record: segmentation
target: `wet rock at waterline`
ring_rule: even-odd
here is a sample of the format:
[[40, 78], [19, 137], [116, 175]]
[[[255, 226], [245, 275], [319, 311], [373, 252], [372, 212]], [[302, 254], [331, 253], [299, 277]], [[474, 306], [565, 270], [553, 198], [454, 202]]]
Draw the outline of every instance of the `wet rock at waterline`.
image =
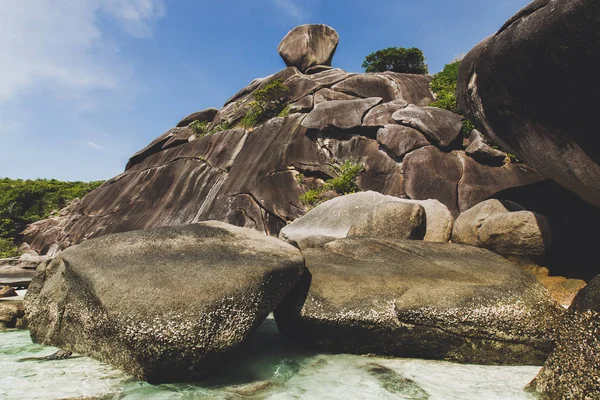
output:
[[278, 52], [283, 59], [287, 66], [293, 66], [298, 68], [301, 72], [305, 72], [311, 67], [319, 65], [324, 66], [330, 66], [339, 41], [339, 37], [336, 31], [332, 28], [326, 25], [318, 24], [302, 25], [295, 28], [288, 33], [281, 42], [278, 47]]
[[[407, 215], [412, 227], [395, 227], [400, 221], [388, 220], [386, 226], [381, 228], [389, 232], [400, 229], [406, 229], [410, 232], [419, 230], [424, 218], [426, 222], [422, 240], [434, 242], [444, 242], [449, 240], [452, 231], [453, 219], [446, 206], [435, 200], [418, 201], [388, 196], [372, 191], [367, 191], [338, 197], [328, 201], [316, 207], [281, 230], [280, 239], [295, 243], [301, 248], [320, 247], [329, 241], [346, 237], [354, 225], [359, 224], [354, 228], [363, 235], [375, 234], [375, 228], [365, 221], [365, 225], [360, 222], [361, 218], [366, 218], [368, 214], [377, 212], [375, 208], [390, 203], [398, 203], [410, 205], [416, 205], [424, 210], [424, 217], [416, 220]], [[402, 209], [410, 214], [414, 208], [410, 207]]]
[[26, 297], [27, 316], [33, 340], [97, 358], [149, 382], [193, 380], [214, 373], [227, 362], [234, 351], [277, 305], [298, 279], [305, 265], [300, 252], [292, 246], [254, 231], [213, 221], [198, 224], [108, 235], [70, 248], [54, 259], [39, 267]]
[[503, 258], [484, 249], [447, 243], [432, 243], [410, 240], [398, 241], [370, 238], [346, 238], [327, 243], [323, 248], [303, 249], [308, 271], [296, 287], [274, 313], [280, 329], [284, 335], [316, 348], [337, 352], [370, 353], [407, 357], [451, 360], [465, 363], [541, 365], [553, 346], [553, 332], [564, 311], [534, 278]]
[[599, 335], [600, 329], [600, 277], [596, 277], [583, 289], [579, 292], [561, 323], [556, 340], [556, 348], [547, 360], [539, 374], [529, 385], [531, 389], [541, 393], [543, 399], [600, 399], [600, 339]]
[[24, 317], [24, 308], [22, 300], [0, 300], [0, 331], [4, 329], [10, 329], [14, 328], [21, 329], [27, 329], [27, 324], [26, 320]]

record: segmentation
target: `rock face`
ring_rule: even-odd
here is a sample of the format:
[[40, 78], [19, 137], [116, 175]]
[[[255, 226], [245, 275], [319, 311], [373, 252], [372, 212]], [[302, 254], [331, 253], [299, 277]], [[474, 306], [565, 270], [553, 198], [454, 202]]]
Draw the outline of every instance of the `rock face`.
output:
[[545, 217], [539, 214], [524, 210], [519, 204], [492, 199], [483, 202], [464, 212], [456, 219], [453, 230], [452, 237], [453, 242], [486, 248], [498, 254], [509, 256], [520, 256], [533, 257], [545, 255], [550, 247], [552, 235], [549, 223]]
[[0, 331], [6, 329], [26, 329], [27, 325], [26, 321], [24, 317], [24, 311], [23, 302], [20, 300], [9, 301], [3, 300], [0, 303]]
[[218, 109], [214, 108], [210, 108], [193, 113], [183, 118], [177, 125], [177, 127], [187, 127], [191, 123], [195, 121], [206, 122], [211, 122], [214, 118], [218, 112]]
[[103, 360], [149, 382], [194, 380], [218, 370], [234, 351], [277, 305], [298, 279], [305, 265], [299, 251], [292, 246], [254, 231], [212, 221], [190, 225], [108, 235], [68, 249], [52, 260], [40, 266], [26, 296], [26, 310], [32, 338], [36, 342], [56, 346]]
[[542, 364], [552, 347], [553, 329], [564, 311], [534, 278], [503, 258], [484, 249], [447, 243], [428, 243], [420, 241], [396, 241], [371, 238], [347, 238], [328, 243], [323, 247], [303, 250], [308, 272], [275, 312], [278, 327], [284, 335], [318, 348], [336, 352], [371, 353], [408, 357], [452, 360], [461, 362], [491, 364]]
[[413, 239], [420, 240], [424, 238], [426, 229], [426, 220], [425, 211], [423, 207], [416, 203], [398, 202], [381, 203], [371, 209], [354, 222], [348, 233], [348, 237], [359, 236], [367, 236], [391, 239]]
[[421, 238], [426, 241], [439, 242], [444, 242], [448, 240], [452, 231], [453, 219], [447, 208], [442, 204], [435, 200], [417, 201], [388, 196], [372, 191], [368, 191], [334, 198], [314, 208], [304, 216], [296, 220], [282, 229], [280, 235], [281, 239], [298, 244], [301, 248], [310, 247], [316, 243], [324, 244], [328, 241], [346, 237], [354, 226], [355, 232], [375, 231], [379, 228], [373, 228], [373, 218], [381, 218], [373, 216], [377, 207], [382, 206], [389, 207], [388, 204], [395, 203], [405, 204], [410, 206], [417, 205], [423, 208], [424, 214], [420, 218], [410, 212], [407, 216], [411, 226], [395, 226], [395, 221], [388, 221], [389, 225], [381, 228], [389, 232], [394, 231], [400, 235], [400, 230], [406, 229], [410, 234], [418, 232], [421, 227], [418, 221], [423, 222], [423, 216], [426, 221], [425, 232]]
[[295, 28], [286, 35], [279, 45], [278, 52], [288, 67], [293, 66], [297, 68], [302, 72], [306, 72], [311, 67], [319, 65], [330, 66], [339, 41], [339, 37], [336, 31], [327, 25], [315, 24], [311, 25], [302, 25]]
[[[505, 190], [530, 185], [544, 178], [524, 164], [486, 165], [465, 154], [458, 136], [460, 116], [427, 106], [435, 99], [429, 87], [432, 76], [396, 73], [354, 74], [335, 68], [311, 68], [306, 75], [294, 65], [265, 78], [256, 79], [229, 99], [208, 124], [206, 135], [200, 135], [186, 126], [176, 127], [161, 135], [131, 157], [123, 173], [113, 178], [56, 217], [31, 225], [22, 238], [41, 254], [66, 248], [88, 239], [119, 232], [216, 220], [254, 229], [275, 236], [289, 223], [304, 215], [309, 210], [299, 197], [309, 190], [322, 187], [324, 181], [339, 176], [339, 166], [348, 161], [365, 166], [356, 183], [360, 191], [374, 191], [391, 196], [416, 200], [438, 199], [454, 216]], [[241, 120], [251, 108], [257, 91], [277, 79], [290, 89], [281, 98], [291, 113], [285, 117], [276, 117], [247, 130], [238, 126]], [[406, 109], [419, 111], [418, 118], [394, 120], [393, 115]], [[199, 116], [192, 115], [179, 125]], [[312, 29], [303, 26], [298, 32]], [[316, 60], [321, 66], [325, 60]]]
[[600, 68], [600, 32], [596, 28], [600, 22], [600, 3], [594, 0], [535, 0], [509, 20], [496, 34], [483, 41], [466, 56], [460, 67], [458, 89], [458, 106], [477, 126], [480, 131], [494, 142], [511, 151], [541, 172], [596, 206], [600, 208], [600, 136], [594, 133], [597, 129], [597, 107], [595, 102], [586, 101], [589, 91], [600, 86], [600, 75], [584, 73]]
[[546, 362], [538, 375], [529, 386], [541, 394], [544, 399], [600, 399], [600, 340], [598, 336], [600, 329], [600, 277], [596, 277], [577, 295], [573, 303], [567, 312], [560, 327], [555, 349]]

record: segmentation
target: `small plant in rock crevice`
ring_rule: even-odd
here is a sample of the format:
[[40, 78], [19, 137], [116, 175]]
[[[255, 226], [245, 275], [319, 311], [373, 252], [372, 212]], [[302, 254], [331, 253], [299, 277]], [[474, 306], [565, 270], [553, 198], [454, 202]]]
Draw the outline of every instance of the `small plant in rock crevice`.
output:
[[203, 136], [207, 134], [208, 130], [208, 122], [206, 121], [202, 121], [196, 120], [191, 123], [187, 126], [191, 129], [198, 135]]
[[290, 89], [285, 85], [281, 79], [275, 79], [270, 82], [260, 89], [253, 93], [254, 100], [249, 104], [249, 108], [244, 117], [240, 120], [240, 125], [246, 128], [254, 127], [268, 120], [281, 114], [286, 108], [286, 96]]
[[364, 166], [361, 164], [357, 164], [347, 159], [339, 168], [339, 176], [329, 179], [319, 188], [309, 190], [299, 197], [300, 202], [306, 206], [313, 207], [322, 202], [324, 193], [328, 191], [333, 191], [340, 195], [344, 195], [358, 192], [360, 190], [356, 184], [356, 180], [360, 174], [364, 171]]

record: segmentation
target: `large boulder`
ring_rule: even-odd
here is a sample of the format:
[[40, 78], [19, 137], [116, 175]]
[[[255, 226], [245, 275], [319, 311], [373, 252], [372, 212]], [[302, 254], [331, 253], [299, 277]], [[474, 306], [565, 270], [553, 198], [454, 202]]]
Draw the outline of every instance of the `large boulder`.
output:
[[275, 315], [279, 328], [284, 335], [312, 346], [334, 352], [373, 353], [395, 356], [453, 360], [461, 363], [541, 365], [553, 346], [553, 329], [564, 311], [534, 278], [503, 258], [484, 249], [447, 243], [432, 243], [371, 238], [346, 238], [328, 243], [323, 247], [303, 250], [308, 271], [297, 286], [277, 309]]
[[303, 258], [297, 249], [274, 238], [268, 237], [255, 231], [215, 221], [176, 227], [167, 227], [109, 235], [71, 247], [49, 262], [40, 266], [26, 296], [26, 314], [33, 340], [38, 343], [52, 345], [97, 358], [149, 382], [194, 380], [215, 372], [227, 362], [233, 352], [279, 303], [298, 279], [304, 267]]
[[206, 122], [211, 122], [214, 118], [218, 112], [218, 109], [214, 108], [209, 108], [204, 110], [193, 113], [183, 118], [175, 127], [186, 127], [190, 124], [195, 121]]
[[545, 216], [525, 210], [515, 203], [490, 199], [479, 204], [464, 212], [456, 219], [453, 230], [452, 237], [453, 242], [486, 248], [498, 254], [506, 256], [529, 257], [537, 257], [545, 255], [549, 249], [552, 237], [549, 223]]
[[292, 30], [283, 38], [278, 47], [278, 51], [287, 66], [293, 66], [304, 72], [311, 67], [318, 65], [323, 65], [330, 66], [339, 41], [339, 37], [336, 31], [327, 25], [317, 24], [298, 26]]
[[434, 144], [442, 147], [446, 147], [456, 140], [460, 134], [462, 127], [462, 117], [450, 111], [435, 107], [418, 107], [412, 104], [404, 108], [397, 110], [392, 114], [392, 118], [398, 123], [415, 129], [424, 134]]
[[560, 325], [556, 342], [556, 348], [549, 357], [537, 377], [530, 383], [529, 387], [542, 394], [543, 399], [600, 399], [600, 338], [598, 334], [600, 330], [600, 277], [596, 277], [582, 290], [578, 293]]
[[415, 239], [420, 240], [424, 238], [426, 225], [424, 208], [420, 205], [415, 203], [394, 202], [380, 204], [374, 207], [361, 216], [351, 227], [348, 233], [348, 237], [357, 236], [366, 236], [393, 239]]
[[362, 218], [368, 218], [367, 216], [376, 207], [383, 204], [393, 202], [409, 204], [416, 204], [424, 208], [426, 225], [423, 241], [444, 242], [450, 238], [453, 223], [453, 219], [447, 208], [436, 200], [417, 201], [388, 196], [372, 191], [367, 191], [338, 197], [328, 201], [314, 208], [305, 215], [282, 229], [280, 235], [281, 239], [297, 244], [302, 248], [309, 247], [315, 243], [323, 243], [340, 238], [345, 238], [354, 224]]
[[457, 94], [459, 107], [491, 141], [510, 151], [545, 175], [578, 194], [585, 200], [600, 208], [600, 137], [597, 133], [597, 103], [588, 100], [590, 93], [600, 86], [600, 75], [588, 71], [596, 71], [600, 65], [600, 31], [596, 28], [600, 23], [600, 3], [595, 0], [535, 0], [505, 23], [498, 32], [482, 42], [467, 54], [460, 66]]
[[321, 130], [330, 128], [349, 129], [359, 127], [362, 125], [363, 118], [367, 112], [369, 110], [381, 102], [381, 97], [374, 97], [372, 98], [349, 100], [334, 100], [317, 104], [307, 117], [302, 122], [302, 126], [311, 129], [317, 129]]
[[23, 314], [25, 314], [22, 300], [0, 300], [0, 331], [7, 329], [27, 329], [27, 324]]

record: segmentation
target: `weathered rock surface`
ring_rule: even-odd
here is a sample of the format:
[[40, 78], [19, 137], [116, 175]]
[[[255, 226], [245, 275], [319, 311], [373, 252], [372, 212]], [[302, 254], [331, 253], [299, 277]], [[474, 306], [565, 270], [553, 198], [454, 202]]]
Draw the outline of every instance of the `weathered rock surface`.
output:
[[282, 229], [280, 235], [281, 239], [297, 244], [302, 248], [310, 247], [316, 243], [322, 245], [328, 241], [340, 238], [345, 238], [354, 224], [372, 211], [375, 207], [388, 203], [416, 204], [424, 208], [426, 223], [423, 241], [442, 242], [448, 241], [452, 230], [453, 219], [447, 208], [442, 204], [435, 200], [417, 201], [388, 196], [372, 191], [367, 191], [334, 198], [314, 208], [305, 215]]
[[[339, 166], [348, 161], [365, 166], [356, 183], [359, 189], [376, 191], [386, 195], [422, 200], [433, 199], [441, 201], [454, 215], [506, 189], [529, 185], [543, 178], [524, 165], [487, 166], [478, 162], [457, 149], [440, 151], [425, 135], [410, 127], [396, 124], [391, 115], [409, 103], [422, 108], [434, 101], [429, 85], [432, 76], [398, 73], [352, 74], [336, 68], [316, 68], [305, 74], [292, 66], [264, 78], [256, 79], [229, 99], [209, 123], [207, 135], [198, 135], [189, 127], [177, 127], [160, 136], [130, 158], [125, 172], [113, 178], [56, 217], [31, 225], [22, 238], [42, 254], [59, 251], [88, 239], [112, 233], [164, 226], [187, 224], [207, 220], [218, 220], [254, 229], [276, 237], [283, 226], [307, 213], [307, 206], [300, 202], [299, 196], [309, 190], [321, 187], [325, 181], [339, 175]], [[236, 127], [250, 108], [257, 92], [277, 78], [289, 89], [281, 99], [290, 109], [287, 118], [276, 117], [247, 131]], [[436, 131], [437, 122], [433, 120], [422, 125], [430, 131]], [[372, 96], [394, 100], [379, 104]], [[452, 167], [449, 171], [442, 170], [445, 165]], [[364, 85], [373, 80], [378, 85]], [[443, 233], [434, 240], [443, 240]]]
[[281, 42], [278, 47], [278, 52], [283, 59], [287, 66], [293, 66], [298, 68], [301, 72], [305, 72], [311, 67], [319, 65], [330, 66], [339, 41], [339, 37], [336, 31], [327, 25], [317, 24], [311, 25], [302, 25], [295, 28], [288, 33]]
[[20, 300], [13, 300], [9, 301], [5, 300], [0, 300], [0, 331], [6, 329], [27, 329], [27, 323], [24, 317], [24, 311], [23, 302]]
[[70, 248], [51, 261], [39, 267], [25, 300], [32, 339], [36, 342], [56, 346], [103, 360], [149, 382], [179, 381], [196, 379], [217, 371], [234, 351], [277, 305], [298, 279], [305, 265], [300, 252], [292, 246], [254, 231], [212, 221], [198, 224], [108, 235]]
[[596, 277], [577, 295], [573, 303], [567, 312], [560, 326], [556, 342], [556, 348], [549, 357], [537, 377], [529, 384], [530, 388], [542, 394], [544, 399], [600, 399], [600, 339], [598, 333], [600, 329], [600, 277]]
[[493, 148], [485, 142], [483, 135], [478, 131], [474, 129], [469, 136], [469, 144], [465, 151], [466, 154], [479, 161], [484, 163], [501, 164], [505, 159], [507, 155], [503, 152]]
[[464, 212], [456, 219], [453, 230], [452, 237], [453, 242], [486, 248], [498, 254], [506, 256], [516, 256], [533, 257], [545, 255], [550, 247], [552, 237], [550, 225], [546, 217], [536, 213], [524, 210], [519, 204], [492, 199], [483, 202]]
[[419, 148], [430, 145], [426, 138], [419, 132], [412, 128], [400, 125], [386, 125], [377, 131], [377, 139], [381, 146], [390, 155], [397, 160], [403, 159], [405, 155]]
[[434, 144], [442, 147], [446, 147], [456, 140], [460, 133], [462, 128], [462, 117], [449, 111], [434, 107], [418, 107], [412, 104], [393, 113], [392, 117], [397, 123], [414, 128], [425, 135]]
[[592, 132], [597, 132], [597, 104], [586, 100], [591, 89], [600, 87], [600, 75], [584, 73], [600, 68], [600, 31], [596, 28], [600, 23], [600, 3], [593, 0], [536, 0], [513, 16], [496, 34], [483, 41], [466, 55], [460, 66], [457, 94], [459, 107], [491, 141], [512, 152], [541, 172], [596, 206], [600, 208], [600, 136]]
[[348, 233], [348, 237], [361, 236], [374, 237], [388, 239], [411, 239], [422, 240], [425, 235], [426, 225], [424, 208], [418, 204], [414, 203], [396, 202], [391, 202], [387, 203], [383, 203], [373, 207], [360, 217], [351, 227]]
[[446, 243], [428, 243], [420, 241], [398, 241], [369, 238], [347, 238], [328, 243], [323, 247], [303, 250], [308, 272], [297, 286], [277, 309], [275, 315], [279, 328], [284, 335], [313, 346], [335, 352], [373, 353], [397, 356], [452, 360], [462, 362], [490, 364], [542, 364], [552, 347], [553, 329], [564, 311], [534, 278], [503, 258], [484, 249]]
[[193, 113], [183, 118], [175, 127], [187, 127], [191, 123], [195, 121], [206, 122], [211, 122], [214, 118], [218, 112], [218, 109], [214, 108], [209, 108], [204, 110]]
[[350, 100], [335, 100], [317, 104], [307, 117], [302, 122], [302, 126], [311, 129], [315, 129], [322, 130], [331, 128], [348, 129], [356, 128], [362, 125], [363, 118], [366, 112], [382, 101], [381, 97], [375, 97], [371, 98]]
[[1, 286], [0, 287], [0, 298], [12, 297], [17, 296], [17, 292], [10, 286], [3, 285]]
[[528, 211], [517, 211], [515, 212], [496, 214], [492, 215], [484, 220], [478, 231], [478, 237], [479, 245], [501, 255], [536, 256], [540, 256], [545, 255], [551, 244], [551, 231], [548, 222], [544, 216]]
[[568, 308], [572, 303], [576, 295], [586, 286], [586, 282], [580, 279], [571, 279], [561, 276], [551, 276], [548, 268], [537, 265], [530, 262], [524, 262], [515, 257], [506, 257], [512, 261], [518, 263], [523, 270], [533, 275], [548, 291], [552, 298], [554, 298], [559, 304], [565, 308]]

